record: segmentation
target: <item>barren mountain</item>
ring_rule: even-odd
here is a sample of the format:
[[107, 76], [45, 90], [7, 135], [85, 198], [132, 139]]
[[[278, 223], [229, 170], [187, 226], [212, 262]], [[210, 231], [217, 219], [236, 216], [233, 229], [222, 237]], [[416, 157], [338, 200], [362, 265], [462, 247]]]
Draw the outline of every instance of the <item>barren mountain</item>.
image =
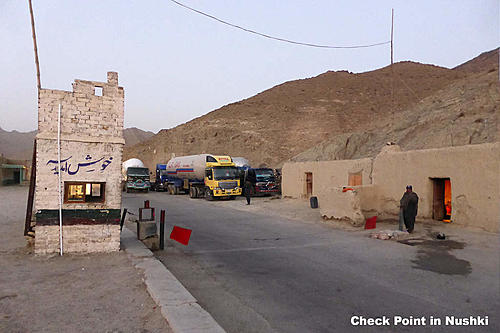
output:
[[135, 127], [130, 127], [132, 128], [127, 128], [123, 130], [123, 134], [125, 141], [125, 146], [132, 146], [139, 143], [147, 140], [152, 137], [155, 133], [148, 131], [144, 131]]
[[499, 48], [483, 53], [471, 60], [454, 68], [454, 69], [466, 72], [473, 73], [485, 72], [497, 70], [498, 72], [499, 66]]
[[349, 132], [335, 136], [300, 154], [290, 160], [295, 161], [350, 159], [375, 156], [386, 142], [393, 142], [399, 145], [404, 150], [445, 147], [498, 141], [498, 119], [500, 100], [500, 91], [498, 83], [498, 70], [491, 72], [478, 73], [452, 83], [445, 88], [422, 100], [417, 104], [395, 115], [394, 120], [385, 126], [378, 126], [372, 130]]
[[221, 154], [247, 157], [254, 166], [262, 164], [276, 166], [301, 152], [339, 134], [357, 131], [366, 131], [390, 124], [393, 116], [418, 104], [421, 100], [431, 96], [452, 83], [465, 78], [467, 73], [435, 66], [403, 61], [394, 65], [393, 69], [388, 67], [365, 73], [355, 74], [344, 71], [325, 73], [313, 78], [286, 82], [248, 99], [228, 105], [172, 129], [161, 131], [149, 140], [130, 148], [125, 149], [124, 158], [140, 157], [148, 167], [153, 168], [156, 163], [164, 163], [170, 159], [172, 154], [180, 155], [206, 153]]
[[10, 131], [6, 131], [0, 128], [0, 154], [4, 155], [7, 158], [15, 160], [31, 160], [32, 156], [33, 144], [36, 131], [26, 132]]
[[375, 156], [384, 144], [389, 141], [399, 144], [403, 150], [444, 147], [498, 141], [498, 117], [500, 101], [499, 74], [499, 48], [486, 52], [471, 60], [454, 68], [454, 70], [469, 74], [465, 78], [452, 82], [449, 86], [422, 100], [418, 104], [395, 114], [388, 124], [366, 131], [356, 131], [346, 132], [335, 136], [295, 156], [291, 160], [296, 161], [350, 159]]

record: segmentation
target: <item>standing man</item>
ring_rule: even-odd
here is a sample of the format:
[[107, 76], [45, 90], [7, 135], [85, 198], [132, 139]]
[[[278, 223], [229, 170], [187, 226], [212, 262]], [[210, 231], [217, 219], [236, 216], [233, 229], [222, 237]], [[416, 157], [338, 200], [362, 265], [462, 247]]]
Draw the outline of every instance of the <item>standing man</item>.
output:
[[250, 205], [251, 197], [252, 187], [252, 183], [247, 179], [245, 182], [244, 191], [247, 203], [247, 205]]
[[406, 191], [400, 201], [400, 211], [402, 212], [402, 216], [404, 220], [404, 223], [408, 232], [412, 233], [414, 229], [414, 224], [418, 209], [418, 195], [412, 191], [412, 185], [406, 185]]

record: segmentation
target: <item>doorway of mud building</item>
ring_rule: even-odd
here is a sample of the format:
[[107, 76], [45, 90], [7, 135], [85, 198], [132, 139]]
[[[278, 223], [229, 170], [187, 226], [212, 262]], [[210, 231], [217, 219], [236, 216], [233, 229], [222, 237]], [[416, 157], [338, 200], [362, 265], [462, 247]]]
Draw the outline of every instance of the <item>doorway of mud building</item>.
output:
[[362, 185], [362, 172], [360, 171], [361, 172], [351, 173], [351, 171], [348, 175], [348, 186], [357, 186]]
[[449, 178], [431, 178], [433, 185], [433, 219], [443, 221], [450, 222], [451, 220], [452, 209], [451, 202], [451, 182]]
[[311, 196], [312, 196], [313, 186], [313, 176], [312, 172], [307, 172], [305, 173], [306, 185], [306, 193], [305, 193], [307, 198]]

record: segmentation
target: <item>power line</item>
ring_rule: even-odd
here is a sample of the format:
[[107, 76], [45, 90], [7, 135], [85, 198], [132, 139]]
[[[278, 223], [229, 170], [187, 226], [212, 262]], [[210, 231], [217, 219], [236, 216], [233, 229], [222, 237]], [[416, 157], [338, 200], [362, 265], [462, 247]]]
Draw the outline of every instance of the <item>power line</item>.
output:
[[392, 41], [388, 41], [371, 44], [364, 45], [344, 46], [321, 45], [317, 44], [301, 42], [286, 39], [272, 36], [267, 34], [262, 33], [246, 28], [240, 26], [223, 20], [211, 15], [201, 11], [188, 6], [175, 0], [168, 0], [182, 7], [207, 17], [224, 24], [244, 31], [250, 33], [264, 37], [270, 39], [293, 44], [298, 45], [318, 48], [337, 49], [349, 49], [366, 48], [378, 46], [388, 44]]

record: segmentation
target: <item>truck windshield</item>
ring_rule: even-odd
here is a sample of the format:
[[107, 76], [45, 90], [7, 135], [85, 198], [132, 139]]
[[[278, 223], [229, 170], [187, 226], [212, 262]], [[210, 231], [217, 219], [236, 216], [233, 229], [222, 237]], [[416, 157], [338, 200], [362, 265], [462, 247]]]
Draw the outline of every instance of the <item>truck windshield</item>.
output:
[[256, 169], [255, 171], [257, 180], [258, 182], [262, 182], [266, 181], [266, 182], [270, 181], [274, 181], [275, 179], [274, 173], [272, 169]]
[[129, 167], [127, 170], [127, 175], [132, 176], [149, 176], [149, 170], [148, 168], [134, 167]]
[[215, 180], [231, 180], [235, 179], [239, 177], [238, 171], [236, 167], [214, 167], [214, 176]]

